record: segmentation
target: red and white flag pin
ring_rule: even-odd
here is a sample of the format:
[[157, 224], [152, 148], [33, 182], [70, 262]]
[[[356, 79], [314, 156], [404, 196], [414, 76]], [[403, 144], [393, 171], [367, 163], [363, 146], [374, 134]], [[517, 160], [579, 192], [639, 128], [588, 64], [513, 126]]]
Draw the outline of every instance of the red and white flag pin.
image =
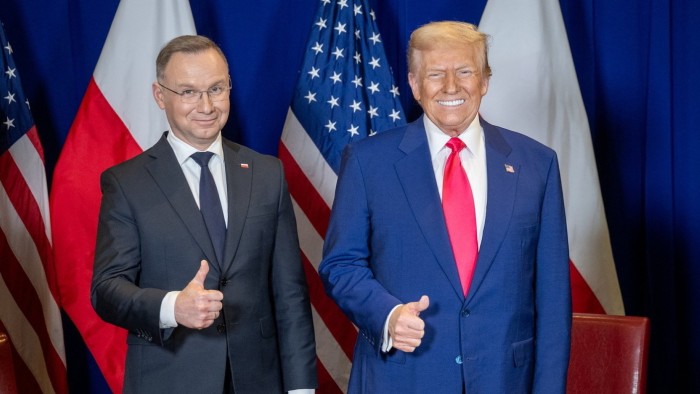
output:
[[515, 171], [513, 166], [509, 164], [504, 164], [505, 168], [505, 171], [509, 173], [514, 173]]

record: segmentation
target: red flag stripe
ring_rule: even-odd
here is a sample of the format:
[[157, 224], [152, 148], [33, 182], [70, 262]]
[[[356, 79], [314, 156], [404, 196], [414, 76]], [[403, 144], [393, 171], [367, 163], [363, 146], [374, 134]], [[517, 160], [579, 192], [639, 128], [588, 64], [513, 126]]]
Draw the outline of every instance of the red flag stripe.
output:
[[[95, 82], [91, 79], [72, 128], [83, 129], [91, 132], [70, 133], [66, 142], [55, 170], [51, 195], [52, 226], [59, 231], [53, 231], [56, 268], [60, 275], [59, 287], [63, 308], [75, 324], [113, 392], [121, 392], [126, 352], [126, 331], [101, 320], [94, 311], [89, 300], [100, 197], [99, 178], [102, 171], [141, 152], [140, 148], [124, 124], [104, 97]], [[97, 130], [109, 130], [109, 132], [94, 132]]]
[[318, 393], [329, 394], [342, 394], [343, 392], [320, 360], [317, 360], [317, 372], [319, 384], [317, 391]]
[[[28, 366], [32, 367], [32, 374], [40, 386], [47, 392], [46, 385], [54, 385], [53, 391], [62, 392], [61, 387], [67, 387], [65, 364], [56, 350], [47, 329], [47, 325], [41, 308], [35, 306], [43, 304], [31, 280], [27, 277], [23, 268], [15, 256], [4, 232], [0, 232], [0, 253], [4, 258], [3, 264], [0, 264], [0, 279], [9, 293], [0, 301], [3, 311], [0, 315], [8, 326], [8, 333], [11, 339], [21, 338], [22, 348], [17, 350], [20, 356]], [[14, 343], [21, 343], [16, 339]], [[44, 369], [48, 374], [44, 376]], [[36, 359], [40, 356], [44, 359]]]
[[289, 192], [306, 215], [317, 232], [325, 236], [328, 226], [330, 215], [330, 209], [326, 203], [308, 179], [297, 163], [293, 156], [287, 149], [284, 143], [279, 143], [279, 157], [284, 164], [286, 179], [295, 181], [289, 183]]
[[[321, 282], [316, 270], [321, 259], [323, 240], [299, 206], [296, 201], [292, 198], [297, 224], [303, 263], [309, 285], [311, 302], [313, 306], [317, 348], [317, 352], [319, 359], [329, 371], [329, 374], [338, 386], [345, 388], [347, 384], [351, 365], [352, 351], [357, 335], [356, 329], [345, 317], [337, 306], [326, 296]], [[323, 378], [319, 376], [319, 386], [326, 386]]]
[[[337, 175], [327, 162], [315, 143], [298, 120], [290, 107], [287, 115], [280, 141], [285, 147], [305, 176], [328, 207], [332, 206], [337, 180]], [[288, 181], [293, 182], [294, 178]]]
[[319, 314], [328, 330], [333, 334], [333, 336], [338, 343], [349, 360], [352, 360], [354, 344], [357, 337], [357, 331], [354, 326], [345, 317], [343, 313], [337, 305], [327, 296], [325, 292], [319, 276], [313, 266], [303, 253], [302, 258], [310, 293], [311, 301], [313, 306]]
[[[46, 235], [46, 230], [39, 206], [26, 181], [10, 154], [0, 155], [0, 183], [7, 186], [6, 191], [13, 208], [21, 220], [36, 246], [37, 251], [44, 268], [51, 265], [51, 245]], [[42, 271], [37, 277], [47, 277]]]
[[[11, 338], [9, 344], [11, 345], [9, 351], [12, 358], [12, 364], [8, 365], [3, 365], [3, 373], [5, 373], [15, 377], [15, 381], [4, 381], [0, 377], [0, 389], [11, 390], [7, 393], [39, 393], [41, 389], [26, 365], [17, 352]], [[7, 332], [7, 328], [3, 324], [0, 318], [0, 332]]]
[[591, 288], [580, 273], [573, 261], [570, 261], [570, 277], [572, 293], [572, 308], [574, 313], [591, 313], [604, 314], [607, 313]]
[[34, 125], [26, 134], [26, 135], [29, 139], [38, 155], [43, 163], [44, 161], [44, 154], [43, 150], [36, 127]]

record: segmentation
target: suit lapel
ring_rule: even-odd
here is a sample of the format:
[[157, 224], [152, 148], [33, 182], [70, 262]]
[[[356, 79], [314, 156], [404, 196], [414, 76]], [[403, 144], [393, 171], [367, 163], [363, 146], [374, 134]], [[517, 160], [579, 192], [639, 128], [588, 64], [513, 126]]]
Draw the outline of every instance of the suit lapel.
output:
[[216, 258], [213, 246], [208, 234], [204, 221], [190, 189], [175, 156], [164, 135], [149, 151], [150, 156], [155, 159], [145, 166], [177, 214], [184, 223], [191, 235], [202, 250], [210, 263], [209, 268], [219, 272], [219, 263]]
[[252, 175], [255, 163], [252, 162], [252, 158], [242, 155], [240, 151], [240, 147], [225, 140], [223, 146], [226, 170], [228, 205], [228, 222], [225, 246], [224, 259], [222, 266], [222, 270], [225, 274], [229, 270], [242, 235], [244, 225], [250, 203], [252, 184]]
[[[467, 297], [467, 303], [471, 300], [486, 276], [504, 239], [513, 212], [519, 171], [519, 163], [515, 163], [508, 160], [512, 148], [504, 139], [496, 127], [486, 122], [482, 118], [481, 123], [484, 130], [487, 166], [487, 208], [483, 233], [476, 267], [469, 293]], [[505, 169], [507, 165], [512, 167], [512, 172]]]
[[456, 297], [463, 298], [459, 277], [448, 236], [441, 203], [435, 181], [426, 134], [423, 124], [424, 119], [420, 118], [408, 126], [399, 148], [407, 155], [395, 163], [397, 174], [412, 211], [420, 228], [438, 263], [455, 291]]

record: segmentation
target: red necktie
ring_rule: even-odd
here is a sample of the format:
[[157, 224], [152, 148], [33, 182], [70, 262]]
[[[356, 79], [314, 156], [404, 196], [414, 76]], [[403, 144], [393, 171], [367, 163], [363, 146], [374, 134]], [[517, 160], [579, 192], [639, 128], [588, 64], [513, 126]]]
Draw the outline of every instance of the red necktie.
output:
[[457, 266], [465, 297], [468, 292], [474, 272], [478, 251], [475, 210], [473, 196], [469, 181], [459, 158], [459, 152], [467, 146], [459, 138], [453, 137], [446, 144], [452, 151], [447, 159], [443, 181], [443, 194], [442, 203], [449, 236]]

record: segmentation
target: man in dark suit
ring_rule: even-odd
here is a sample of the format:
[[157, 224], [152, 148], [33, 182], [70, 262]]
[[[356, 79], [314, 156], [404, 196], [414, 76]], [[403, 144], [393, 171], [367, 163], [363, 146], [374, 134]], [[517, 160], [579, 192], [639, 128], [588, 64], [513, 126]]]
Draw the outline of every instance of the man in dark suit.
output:
[[555, 152], [526, 136], [490, 124], [478, 115], [481, 98], [486, 94], [491, 73], [487, 58], [487, 36], [468, 23], [438, 22], [425, 25], [412, 34], [409, 45], [409, 81], [414, 97], [423, 109], [425, 115], [412, 123], [348, 146], [344, 154], [322, 260], [319, 271], [329, 294], [359, 328], [348, 392], [353, 393], [564, 393], [569, 354], [571, 315], [567, 234], [560, 176]]
[[[156, 102], [165, 112], [171, 128], [152, 148], [130, 160], [105, 171], [101, 177], [102, 197], [91, 297], [94, 309], [104, 320], [129, 330], [124, 391], [130, 393], [251, 393], [312, 392], [316, 384], [314, 335], [307, 288], [299, 252], [295, 220], [280, 161], [222, 138], [221, 131], [229, 115], [230, 78], [227, 61], [218, 46], [203, 36], [181, 36], [166, 44], [156, 60], [157, 81], [152, 88]], [[220, 226], [210, 225], [210, 214]]]

